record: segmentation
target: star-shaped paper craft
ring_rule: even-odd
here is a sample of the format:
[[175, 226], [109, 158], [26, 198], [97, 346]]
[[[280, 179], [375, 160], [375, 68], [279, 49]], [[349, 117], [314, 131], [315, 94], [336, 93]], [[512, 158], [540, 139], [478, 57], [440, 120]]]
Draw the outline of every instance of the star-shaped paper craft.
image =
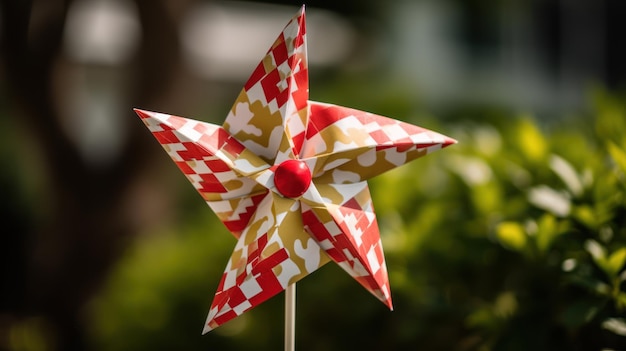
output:
[[223, 274], [209, 312], [203, 334], [243, 313], [277, 294], [331, 260], [336, 263], [387, 306], [392, 309], [390, 290], [382, 245], [367, 179], [456, 142], [450, 138], [423, 128], [358, 110], [308, 100], [308, 76], [304, 6], [287, 25], [249, 78], [222, 126], [160, 113], [135, 110], [148, 128], [219, 218], [238, 240]]

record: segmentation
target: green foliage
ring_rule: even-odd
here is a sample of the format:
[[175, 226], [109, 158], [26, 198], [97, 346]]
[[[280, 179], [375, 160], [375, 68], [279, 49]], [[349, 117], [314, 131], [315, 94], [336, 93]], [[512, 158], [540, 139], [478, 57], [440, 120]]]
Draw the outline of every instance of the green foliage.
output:
[[[373, 179], [370, 183], [384, 243], [395, 308], [391, 313], [332, 263], [298, 283], [297, 348], [301, 350], [415, 350], [525, 350], [572, 349], [579, 350], [620, 349], [626, 342], [626, 104], [599, 92], [594, 113], [589, 119], [541, 125], [528, 116], [502, 118], [494, 123], [454, 123], [443, 126], [426, 125], [459, 139], [459, 144]], [[142, 238], [115, 271], [104, 293], [92, 304], [93, 345], [102, 350], [179, 349], [260, 350], [282, 348], [282, 296], [273, 299], [203, 337], [199, 335], [213, 293], [234, 242], [207, 208], [190, 217], [190, 225], [176, 224], [177, 232]]]

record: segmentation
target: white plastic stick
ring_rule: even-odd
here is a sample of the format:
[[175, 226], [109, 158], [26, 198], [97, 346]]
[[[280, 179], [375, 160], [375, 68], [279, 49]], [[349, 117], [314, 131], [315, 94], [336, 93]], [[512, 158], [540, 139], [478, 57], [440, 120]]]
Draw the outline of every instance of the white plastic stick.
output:
[[295, 351], [295, 319], [296, 301], [295, 297], [296, 291], [296, 285], [295, 283], [288, 286], [285, 291], [285, 336], [284, 340], [285, 346], [285, 351]]

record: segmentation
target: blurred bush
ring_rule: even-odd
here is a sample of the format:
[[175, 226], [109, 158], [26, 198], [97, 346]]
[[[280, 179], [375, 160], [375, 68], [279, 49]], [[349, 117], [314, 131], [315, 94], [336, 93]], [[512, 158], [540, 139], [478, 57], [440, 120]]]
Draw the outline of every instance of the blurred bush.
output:
[[[490, 122], [468, 121], [438, 125], [429, 119], [413, 122], [457, 138], [460, 144], [385, 174], [370, 182], [384, 243], [395, 308], [391, 313], [332, 262], [298, 284], [296, 347], [300, 350], [540, 350], [557, 349], [578, 350], [621, 349], [626, 341], [626, 104], [601, 91], [594, 95], [594, 111], [588, 116], [539, 123], [530, 116], [492, 118]], [[165, 350], [178, 349], [273, 350], [282, 348], [283, 318], [282, 295], [275, 298], [205, 336], [199, 336], [216, 285], [235, 241], [208, 210], [197, 204], [198, 211], [184, 217], [184, 223], [140, 238], [119, 264], [101, 295], [90, 306], [91, 340], [96, 350]], [[354, 106], [393, 114], [398, 104], [370, 101], [378, 106]]]

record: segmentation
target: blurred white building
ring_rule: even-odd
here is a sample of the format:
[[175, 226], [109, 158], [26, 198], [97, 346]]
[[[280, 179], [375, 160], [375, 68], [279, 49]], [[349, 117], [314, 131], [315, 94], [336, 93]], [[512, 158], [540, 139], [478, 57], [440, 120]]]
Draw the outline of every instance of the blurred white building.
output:
[[596, 84], [609, 83], [607, 38], [608, 26], [606, 19], [608, 0], [590, 1], [567, 0], [541, 1], [472, 2], [432, 0], [403, 0], [394, 2], [388, 20], [391, 25], [389, 36], [391, 40], [389, 58], [394, 74], [416, 87], [423, 101], [434, 106], [458, 104], [474, 104], [497, 105], [522, 110], [558, 111], [562, 113], [579, 109], [588, 102], [589, 90]]

